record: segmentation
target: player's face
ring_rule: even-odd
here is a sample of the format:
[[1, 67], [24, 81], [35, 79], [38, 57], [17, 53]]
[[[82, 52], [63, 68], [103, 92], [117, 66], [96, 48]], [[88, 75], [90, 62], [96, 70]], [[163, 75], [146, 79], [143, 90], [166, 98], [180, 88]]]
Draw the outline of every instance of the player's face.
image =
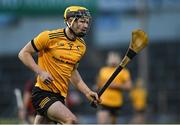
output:
[[81, 17], [83, 18], [79, 18], [74, 22], [73, 29], [74, 31], [78, 37], [82, 37], [87, 34], [87, 32], [89, 28], [90, 22], [90, 18], [86, 17]]
[[113, 66], [113, 67], [117, 66], [120, 62], [120, 58], [119, 55], [115, 54], [117, 53], [110, 52], [108, 55], [107, 59], [107, 63], [109, 66]]

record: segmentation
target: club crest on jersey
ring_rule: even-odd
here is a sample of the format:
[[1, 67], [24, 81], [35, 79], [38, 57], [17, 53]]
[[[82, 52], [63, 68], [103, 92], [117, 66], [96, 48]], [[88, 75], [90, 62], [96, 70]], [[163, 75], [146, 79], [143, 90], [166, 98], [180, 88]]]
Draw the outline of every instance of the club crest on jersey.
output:
[[73, 43], [68, 43], [70, 51], [72, 49], [73, 45]]
[[75, 50], [80, 51], [80, 49], [82, 46], [81, 45], [77, 45], [71, 42], [67, 43], [63, 41], [59, 41], [61, 42], [57, 42], [56, 45], [60, 47], [57, 49], [64, 49]]
[[77, 49], [77, 51], [80, 51], [80, 47], [82, 46], [78, 45], [76, 46], [72, 43], [68, 43], [69, 47], [70, 50], [75, 49]]

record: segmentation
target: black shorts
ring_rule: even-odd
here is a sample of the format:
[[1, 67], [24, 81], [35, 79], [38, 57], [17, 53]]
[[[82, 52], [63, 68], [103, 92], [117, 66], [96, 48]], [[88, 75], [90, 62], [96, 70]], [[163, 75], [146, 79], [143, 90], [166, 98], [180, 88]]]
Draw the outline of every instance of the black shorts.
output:
[[116, 116], [120, 115], [119, 114], [119, 110], [120, 112], [121, 107], [112, 107], [104, 105], [100, 105], [100, 109], [98, 109], [103, 111], [104, 110], [108, 111], [111, 115]]
[[65, 103], [65, 98], [59, 94], [43, 90], [37, 87], [34, 87], [32, 91], [32, 102], [34, 107], [38, 114], [39, 114], [43, 116], [47, 116], [47, 111], [48, 109], [54, 102], [59, 101], [61, 101], [64, 105]]

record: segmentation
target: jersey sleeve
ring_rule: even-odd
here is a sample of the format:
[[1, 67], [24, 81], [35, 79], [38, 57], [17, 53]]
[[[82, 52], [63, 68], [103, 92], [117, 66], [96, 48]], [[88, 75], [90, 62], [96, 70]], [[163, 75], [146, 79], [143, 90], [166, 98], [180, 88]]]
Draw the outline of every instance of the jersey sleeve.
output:
[[41, 33], [32, 40], [31, 43], [33, 47], [37, 52], [41, 50], [46, 48], [48, 44], [49, 38], [49, 31], [45, 31]]

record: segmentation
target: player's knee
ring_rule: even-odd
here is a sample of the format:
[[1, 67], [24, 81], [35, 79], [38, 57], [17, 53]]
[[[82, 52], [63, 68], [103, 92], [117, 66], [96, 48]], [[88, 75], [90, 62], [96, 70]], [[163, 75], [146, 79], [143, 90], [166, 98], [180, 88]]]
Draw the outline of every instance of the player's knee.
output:
[[78, 123], [78, 121], [77, 117], [73, 116], [74, 117], [70, 117], [65, 120], [65, 123], [68, 124], [74, 124]]

